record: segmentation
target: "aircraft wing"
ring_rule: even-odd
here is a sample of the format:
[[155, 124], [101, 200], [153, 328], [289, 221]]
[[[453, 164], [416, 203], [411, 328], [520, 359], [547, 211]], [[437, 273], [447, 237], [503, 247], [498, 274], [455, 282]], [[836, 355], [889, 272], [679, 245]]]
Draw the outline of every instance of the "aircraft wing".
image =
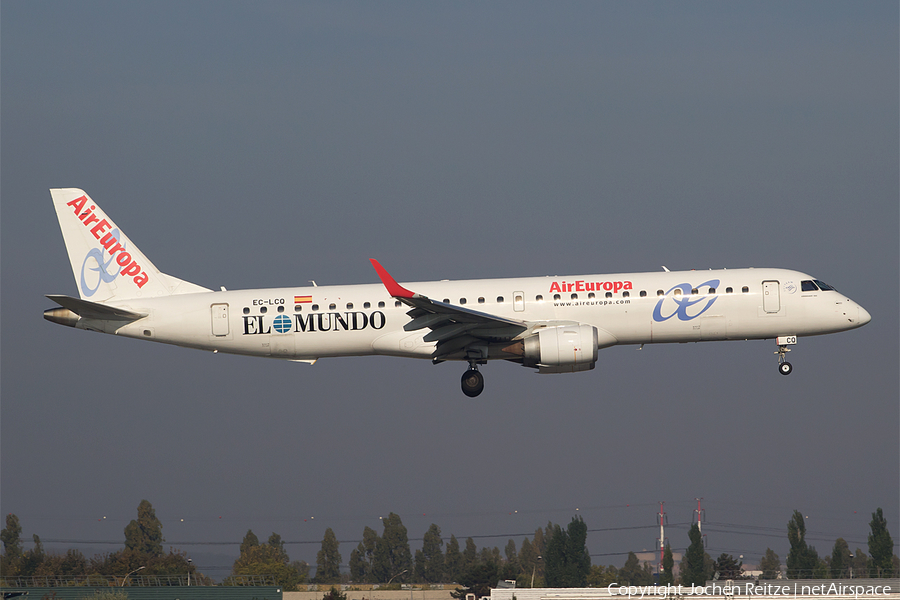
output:
[[399, 285], [377, 260], [369, 259], [390, 295], [413, 308], [406, 313], [413, 319], [404, 325], [405, 331], [414, 331], [426, 328], [432, 330], [422, 338], [427, 342], [438, 342], [433, 356], [436, 361], [450, 354], [464, 350], [468, 346], [494, 342], [509, 341], [530, 327], [525, 321], [494, 315], [431, 299], [421, 294], [413, 292]]

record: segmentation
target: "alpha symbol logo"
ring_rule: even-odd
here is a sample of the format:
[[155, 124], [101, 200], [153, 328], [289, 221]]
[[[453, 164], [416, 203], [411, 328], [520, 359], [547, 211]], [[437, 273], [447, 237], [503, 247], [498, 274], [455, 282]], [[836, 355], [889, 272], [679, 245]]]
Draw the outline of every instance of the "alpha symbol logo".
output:
[[[675, 316], [682, 321], [688, 321], [698, 317], [709, 309], [717, 299], [717, 295], [701, 295], [692, 293], [694, 289], [709, 288], [715, 288], [719, 286], [721, 280], [713, 279], [702, 283], [695, 287], [688, 283], [681, 283], [669, 289], [656, 305], [653, 312], [653, 320], [657, 322], [664, 322]], [[705, 306], [694, 314], [689, 314], [688, 309], [705, 301]], [[663, 311], [665, 304], [671, 306], [673, 302], [676, 306], [671, 314], [664, 316]], [[677, 293], [671, 294], [677, 289]]]

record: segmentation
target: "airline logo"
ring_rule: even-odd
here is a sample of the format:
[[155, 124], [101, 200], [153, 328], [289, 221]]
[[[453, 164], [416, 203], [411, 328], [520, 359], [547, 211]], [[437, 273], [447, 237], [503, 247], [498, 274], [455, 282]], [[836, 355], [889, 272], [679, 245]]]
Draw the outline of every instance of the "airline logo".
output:
[[[681, 321], [689, 321], [698, 317], [709, 309], [715, 303], [717, 295], [701, 294], [700, 290], [704, 288], [715, 288], [719, 286], [721, 280], [713, 279], [702, 283], [696, 286], [686, 283], [679, 284], [668, 290], [655, 306], [653, 313], [653, 320], [657, 322], [664, 322], [676, 316]], [[692, 294], [694, 289], [698, 289], [698, 294]], [[673, 294], [677, 289], [680, 293]], [[702, 308], [696, 306], [697, 305], [702, 305]], [[668, 313], [664, 317], [664, 312]]]
[[294, 298], [294, 304], [312, 303], [312, 295], [304, 296], [295, 295]]
[[[109, 260], [104, 258], [103, 251], [99, 248], [92, 248], [86, 255], [82, 266], [80, 282], [83, 294], [88, 297], [93, 296], [103, 282], [109, 283], [115, 280], [116, 275], [131, 277], [138, 288], [142, 288], [149, 279], [148, 275], [126, 250], [125, 245], [121, 243], [121, 234], [118, 229], [107, 231], [112, 225], [105, 219], [93, 213], [97, 206], [93, 205], [86, 209], [87, 197], [82, 196], [67, 203], [72, 208], [75, 215], [99, 242], [101, 247], [109, 253]], [[91, 271], [97, 272], [98, 276], [96, 285], [92, 286], [87, 282], [86, 274], [90, 259], [94, 260], [96, 267], [90, 267]], [[118, 266], [115, 272], [110, 272], [110, 267]]]
[[575, 282], [557, 281], [552, 282], [550, 288], [550, 293], [556, 292], [561, 293], [569, 292], [600, 291], [609, 291], [615, 293], [625, 290], [633, 290], [633, 285], [631, 281], [617, 281], [595, 282], [579, 280]]
[[243, 315], [243, 335], [271, 334], [273, 330], [278, 333], [296, 333], [338, 331], [357, 331], [367, 329], [379, 330], [385, 327], [386, 317], [382, 311], [375, 311], [371, 313], [366, 313], [359, 311], [346, 312], [310, 313], [293, 315], [293, 320], [288, 315], [280, 314], [271, 323], [267, 321], [266, 315]]

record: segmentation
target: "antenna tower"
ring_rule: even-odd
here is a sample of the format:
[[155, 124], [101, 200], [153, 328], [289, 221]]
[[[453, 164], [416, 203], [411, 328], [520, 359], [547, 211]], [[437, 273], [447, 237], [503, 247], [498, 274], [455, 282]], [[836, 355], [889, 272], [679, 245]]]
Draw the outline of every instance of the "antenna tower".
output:
[[704, 547], [706, 546], [706, 535], [702, 533], [702, 521], [705, 520], [705, 510], [701, 508], [701, 502], [704, 498], [694, 498], [697, 502], [697, 509], [694, 510], [694, 514], [698, 528], [701, 535]]
[[657, 514], [660, 531], [658, 540], [659, 544], [659, 554], [658, 573], [662, 573], [663, 569], [663, 564], [665, 545], [666, 540], [664, 532], [664, 526], [667, 521], [667, 516], [663, 508], [665, 503], [661, 501], [658, 516]]

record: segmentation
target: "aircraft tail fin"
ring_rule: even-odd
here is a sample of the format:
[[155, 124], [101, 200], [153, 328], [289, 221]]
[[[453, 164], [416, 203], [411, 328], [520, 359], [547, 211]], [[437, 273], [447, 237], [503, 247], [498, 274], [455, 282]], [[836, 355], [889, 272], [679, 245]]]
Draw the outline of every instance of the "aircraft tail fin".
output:
[[81, 300], [96, 302], [143, 297], [152, 297], [209, 290], [161, 273], [85, 192], [77, 188], [50, 189], [50, 191]]

